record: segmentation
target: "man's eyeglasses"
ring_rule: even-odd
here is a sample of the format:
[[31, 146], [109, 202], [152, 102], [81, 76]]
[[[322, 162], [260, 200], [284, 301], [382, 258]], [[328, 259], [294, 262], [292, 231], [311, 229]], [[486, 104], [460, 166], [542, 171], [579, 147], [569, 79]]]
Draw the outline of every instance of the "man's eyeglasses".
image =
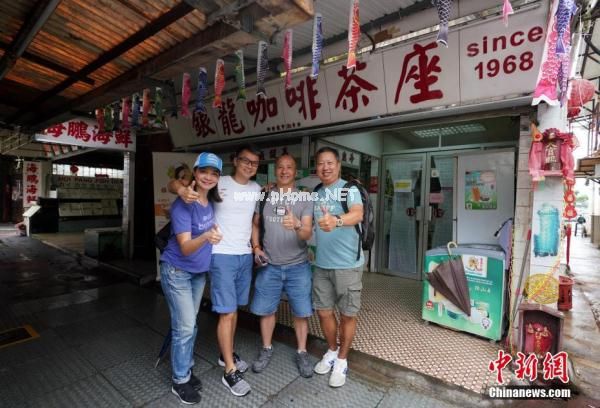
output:
[[255, 167], [256, 168], [259, 166], [260, 162], [261, 161], [252, 161], [245, 157], [237, 157], [238, 162], [239, 162], [247, 166]]

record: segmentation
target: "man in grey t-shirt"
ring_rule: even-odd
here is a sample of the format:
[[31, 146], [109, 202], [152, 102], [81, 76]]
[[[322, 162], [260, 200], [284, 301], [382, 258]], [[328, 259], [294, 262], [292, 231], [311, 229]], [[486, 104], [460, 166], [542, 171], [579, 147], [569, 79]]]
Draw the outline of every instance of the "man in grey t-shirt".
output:
[[262, 372], [267, 366], [273, 353], [272, 338], [276, 320], [275, 313], [278, 307], [282, 292], [285, 291], [294, 317], [294, 325], [298, 346], [296, 360], [300, 374], [304, 377], [311, 377], [313, 371], [306, 349], [308, 329], [308, 319], [312, 314], [311, 288], [312, 284], [312, 273], [308, 258], [306, 241], [310, 239], [312, 234], [312, 224], [313, 202], [306, 200], [301, 200], [295, 187], [296, 163], [292, 155], [286, 154], [278, 158], [275, 171], [277, 183], [275, 188], [265, 196], [263, 205], [258, 202], [253, 220], [252, 245], [256, 263], [260, 265], [256, 278], [254, 295], [250, 310], [260, 317], [260, 325], [263, 344], [257, 359], [252, 366], [254, 372]]

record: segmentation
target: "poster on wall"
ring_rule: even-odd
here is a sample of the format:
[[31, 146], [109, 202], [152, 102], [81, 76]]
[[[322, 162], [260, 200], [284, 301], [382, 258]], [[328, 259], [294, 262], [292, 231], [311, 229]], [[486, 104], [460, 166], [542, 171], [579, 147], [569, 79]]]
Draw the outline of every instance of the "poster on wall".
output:
[[496, 173], [492, 170], [486, 170], [484, 171], [467, 171], [465, 174], [465, 209], [470, 210], [493, 210], [497, 209]]
[[24, 188], [23, 195], [23, 207], [27, 208], [35, 204], [38, 200], [42, 188], [41, 184], [42, 180], [41, 169], [41, 163], [32, 161], [23, 161], [23, 184]]

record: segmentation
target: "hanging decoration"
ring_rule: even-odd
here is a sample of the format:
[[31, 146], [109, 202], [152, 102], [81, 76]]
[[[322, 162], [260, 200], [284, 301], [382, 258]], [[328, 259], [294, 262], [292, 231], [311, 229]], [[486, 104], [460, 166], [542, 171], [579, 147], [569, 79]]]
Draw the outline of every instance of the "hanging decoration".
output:
[[218, 59], [216, 63], [215, 76], [214, 86], [215, 88], [215, 95], [213, 103], [213, 108], [220, 108], [222, 105], [222, 93], [224, 89], [225, 85], [225, 65], [224, 60]]
[[436, 7], [439, 19], [439, 24], [440, 26], [438, 35], [436, 41], [448, 48], [448, 23], [453, 3], [453, 0], [432, 0], [432, 2]]
[[559, 102], [557, 94], [558, 74], [561, 67], [561, 61], [556, 52], [558, 35], [555, 22], [556, 9], [560, 0], [555, 0], [553, 4], [553, 11], [548, 23], [546, 39], [543, 52], [535, 90], [534, 91], [532, 105], [537, 105], [542, 101], [552, 106], [558, 106]]
[[105, 127], [104, 120], [104, 114], [103, 109], [99, 108], [95, 110], [95, 114], [98, 125], [98, 132], [104, 132]]
[[104, 109], [104, 119], [105, 131], [109, 132], [113, 130], [113, 120], [112, 109], [110, 105], [107, 105]]
[[316, 13], [314, 18], [313, 25], [312, 60], [311, 73], [310, 75], [312, 79], [316, 79], [319, 73], [319, 64], [321, 59], [321, 55], [323, 46], [322, 17], [320, 13]]
[[352, 0], [349, 18], [348, 39], [348, 57], [346, 66], [348, 70], [356, 66], [356, 48], [357, 48], [361, 33], [360, 29], [359, 6], [359, 0]]
[[256, 92], [257, 96], [259, 95], [266, 96], [266, 93], [264, 83], [266, 75], [268, 68], [268, 57], [267, 50], [268, 44], [264, 41], [259, 41], [258, 46], [257, 71], [257, 79]]
[[538, 182], [544, 180], [544, 177], [542, 173], [542, 156], [544, 148], [542, 141], [543, 140], [543, 136], [534, 123], [531, 123], [530, 127], [532, 139], [532, 143], [529, 154], [529, 162], [528, 160], [529, 171], [533, 182]]
[[242, 100], [246, 100], [245, 78], [243, 50], [241, 48], [235, 52], [236, 59], [235, 70], [235, 77], [238, 89], [236, 101]]
[[292, 43], [293, 37], [293, 33], [292, 29], [287, 29], [284, 36], [284, 43], [282, 53], [282, 57], [285, 69], [286, 76], [285, 81], [285, 89], [289, 89], [291, 86], [292, 72], [291, 74], [292, 64], [292, 58], [293, 48]]
[[191, 78], [188, 72], [183, 74], [182, 83], [181, 106], [181, 115], [186, 118], [191, 117], [189, 107], [189, 103], [191, 96]]
[[121, 108], [120, 103], [117, 102], [112, 104], [113, 124], [114, 131], [115, 130], [119, 130], [121, 127], [121, 118], [120, 120]]
[[155, 91], [154, 111], [155, 113], [155, 123], [158, 125], [162, 125], [164, 122], [163, 110], [162, 106], [163, 102], [163, 92], [161, 88], [157, 87]]
[[121, 124], [122, 129], [129, 129], [130, 127], [129, 119], [131, 108], [131, 97], [127, 97], [122, 99], [122, 126]]
[[150, 96], [150, 89], [147, 88], [143, 90], [142, 111], [142, 127], [147, 128], [149, 125], [149, 114], [151, 105]]
[[502, 14], [505, 27], [508, 27], [508, 23], [509, 15], [515, 14], [514, 13], [514, 11], [510, 2], [510, 0], [504, 0], [503, 7], [503, 14]]
[[558, 0], [558, 7], [556, 12], [558, 40], [556, 46], [556, 54], [563, 54], [568, 53], [568, 49], [570, 45], [570, 25], [572, 16], [577, 12], [577, 5], [575, 4], [575, 0]]
[[173, 118], [178, 118], [177, 98], [175, 90], [174, 81], [170, 80], [165, 81], [164, 90], [166, 96], [169, 100], [171, 116]]
[[558, 83], [560, 94], [560, 107], [564, 106], [567, 101], [569, 77], [570, 69], [570, 46], [568, 46], [568, 52], [564, 54], [559, 55], [560, 66], [558, 74]]
[[199, 70], [197, 92], [197, 96], [195, 106], [195, 111], [205, 113], [206, 111], [205, 103], [205, 99], [208, 93], [207, 76], [207, 72], [204, 67], [200, 67]]
[[139, 124], [140, 102], [140, 97], [138, 93], [133, 94], [132, 111], [131, 117], [132, 115], [131, 126], [134, 128], [139, 128]]
[[580, 112], [582, 107], [594, 97], [596, 91], [594, 83], [586, 79], [573, 79], [571, 82], [571, 89], [568, 101], [568, 118], [576, 117]]

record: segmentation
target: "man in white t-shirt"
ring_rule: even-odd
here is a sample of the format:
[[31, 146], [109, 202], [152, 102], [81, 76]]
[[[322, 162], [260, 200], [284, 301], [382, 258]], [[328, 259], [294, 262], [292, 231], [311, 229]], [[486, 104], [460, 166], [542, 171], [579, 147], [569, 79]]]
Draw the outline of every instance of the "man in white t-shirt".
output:
[[[256, 174], [259, 163], [259, 153], [250, 146], [245, 146], [236, 152], [233, 162], [235, 169], [233, 176], [221, 176], [218, 187], [222, 202], [215, 204], [216, 223], [222, 232], [223, 238], [218, 245], [213, 246], [210, 274], [212, 309], [220, 315], [217, 330], [218, 341], [221, 353], [218, 364], [226, 368], [221, 382], [236, 396], [243, 396], [250, 392], [250, 387], [240, 374], [248, 370], [248, 364], [234, 352], [234, 340], [237, 323], [237, 314], [238, 306], [244, 306], [248, 304], [252, 276], [253, 256], [250, 241], [252, 230], [252, 222], [256, 201], [260, 192], [260, 186], [250, 179]], [[176, 193], [186, 201], [194, 200], [193, 186], [186, 187], [174, 180], [169, 186], [170, 191]]]

